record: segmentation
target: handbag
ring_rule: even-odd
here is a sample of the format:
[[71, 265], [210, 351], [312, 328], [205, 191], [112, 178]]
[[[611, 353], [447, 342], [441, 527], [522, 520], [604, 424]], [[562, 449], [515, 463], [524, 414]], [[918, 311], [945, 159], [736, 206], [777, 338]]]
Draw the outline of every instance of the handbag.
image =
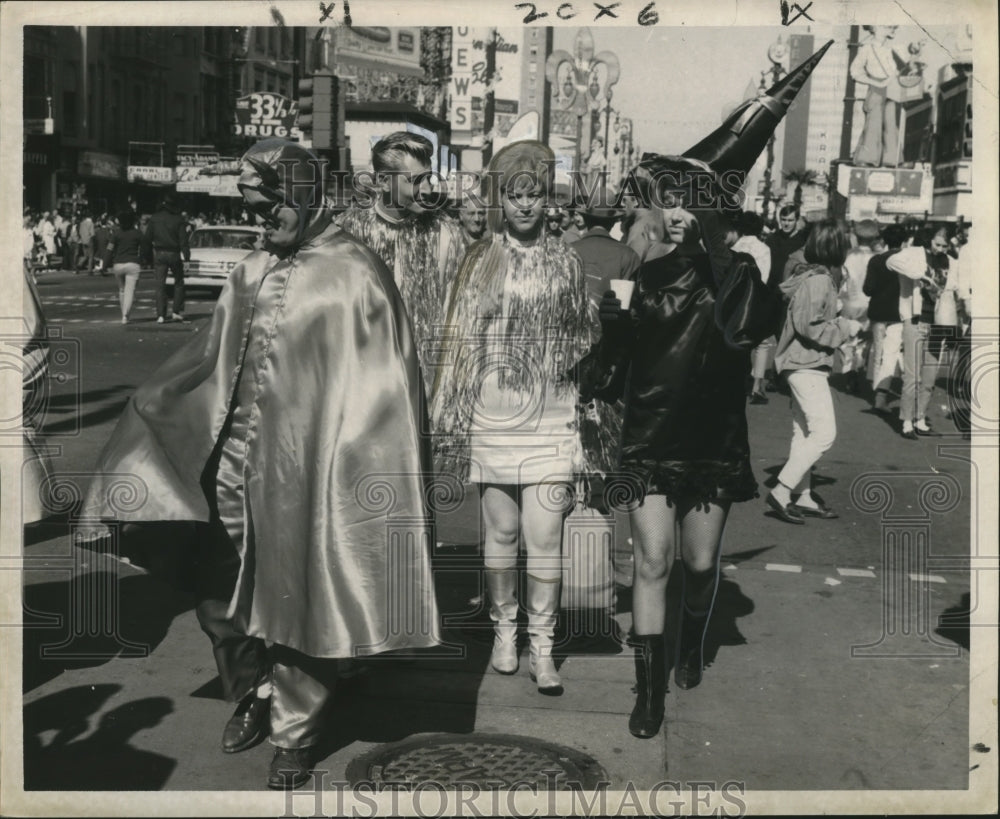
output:
[[956, 292], [950, 289], [946, 289], [941, 292], [935, 303], [934, 314], [934, 326], [954, 327], [958, 326], [959, 322], [956, 297]]

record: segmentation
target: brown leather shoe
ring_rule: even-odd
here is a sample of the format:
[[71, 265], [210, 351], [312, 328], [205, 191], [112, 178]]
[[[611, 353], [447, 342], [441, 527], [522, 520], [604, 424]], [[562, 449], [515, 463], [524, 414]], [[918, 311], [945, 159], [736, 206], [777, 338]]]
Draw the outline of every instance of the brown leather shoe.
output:
[[257, 697], [255, 692], [251, 692], [240, 703], [224, 729], [221, 746], [224, 753], [235, 753], [248, 749], [263, 740], [269, 734], [269, 720], [270, 698]]
[[274, 756], [270, 764], [267, 780], [267, 787], [276, 790], [291, 790], [300, 787], [311, 777], [312, 757], [312, 748], [288, 749], [276, 747]]

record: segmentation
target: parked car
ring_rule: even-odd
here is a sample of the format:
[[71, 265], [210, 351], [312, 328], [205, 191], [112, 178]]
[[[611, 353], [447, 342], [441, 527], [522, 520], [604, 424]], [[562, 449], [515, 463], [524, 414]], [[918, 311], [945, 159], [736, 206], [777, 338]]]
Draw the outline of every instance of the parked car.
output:
[[[222, 226], [207, 226], [194, 230], [189, 239], [191, 261], [185, 262], [185, 287], [203, 287], [221, 290], [233, 268], [251, 252], [262, 247], [265, 228], [254, 226], [226, 225]], [[167, 284], [171, 288], [174, 283], [173, 275], [168, 273]]]

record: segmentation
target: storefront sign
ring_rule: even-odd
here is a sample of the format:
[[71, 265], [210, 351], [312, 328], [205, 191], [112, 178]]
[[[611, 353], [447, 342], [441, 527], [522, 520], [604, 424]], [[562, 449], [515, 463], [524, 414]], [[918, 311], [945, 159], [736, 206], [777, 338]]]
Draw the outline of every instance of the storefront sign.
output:
[[127, 180], [130, 182], [143, 182], [155, 184], [169, 185], [174, 183], [175, 179], [174, 169], [169, 167], [149, 166], [134, 166], [130, 165], [127, 169]]
[[125, 179], [125, 163], [122, 157], [106, 152], [85, 150], [80, 152], [78, 159], [77, 170], [78, 175], [119, 180]]
[[202, 167], [181, 165], [175, 168], [176, 178], [176, 189], [178, 193], [211, 193], [218, 188], [220, 177], [204, 175], [200, 173]]
[[184, 151], [178, 148], [177, 155], [178, 166], [187, 167], [202, 167], [218, 161], [220, 157], [217, 151]]
[[54, 135], [32, 134], [25, 134], [23, 157], [23, 165], [39, 168], [51, 168], [55, 166], [58, 152], [58, 138]]
[[220, 154], [209, 147], [199, 148], [189, 148], [178, 148], [177, 155], [178, 165], [175, 169], [176, 187], [178, 193], [210, 193], [219, 187], [219, 176], [215, 174], [209, 175], [201, 173], [202, 169], [220, 162]]
[[234, 129], [235, 135], [256, 138], [276, 137], [299, 140], [304, 136], [296, 124], [298, 109], [298, 103], [274, 92], [260, 92], [247, 95], [238, 99], [236, 103]]
[[209, 192], [211, 196], [241, 198], [242, 195], [237, 186], [238, 176], [232, 175], [217, 176], [218, 186]]
[[899, 197], [881, 197], [877, 199], [877, 211], [880, 213], [893, 214], [898, 213], [919, 214], [930, 208], [925, 207], [924, 201], [920, 198], [897, 196]]

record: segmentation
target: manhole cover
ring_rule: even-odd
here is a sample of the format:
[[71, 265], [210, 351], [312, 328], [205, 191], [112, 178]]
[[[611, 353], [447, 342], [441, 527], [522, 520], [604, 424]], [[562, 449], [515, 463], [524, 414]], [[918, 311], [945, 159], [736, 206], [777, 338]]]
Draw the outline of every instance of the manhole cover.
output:
[[608, 780], [606, 772], [592, 757], [572, 749], [527, 737], [499, 734], [472, 733], [468, 734], [437, 734], [382, 746], [359, 757], [349, 764], [346, 774], [352, 786], [364, 781], [380, 788], [410, 788], [423, 783], [432, 782], [446, 789], [474, 784], [483, 789], [535, 786], [540, 790], [594, 790], [599, 782]]

